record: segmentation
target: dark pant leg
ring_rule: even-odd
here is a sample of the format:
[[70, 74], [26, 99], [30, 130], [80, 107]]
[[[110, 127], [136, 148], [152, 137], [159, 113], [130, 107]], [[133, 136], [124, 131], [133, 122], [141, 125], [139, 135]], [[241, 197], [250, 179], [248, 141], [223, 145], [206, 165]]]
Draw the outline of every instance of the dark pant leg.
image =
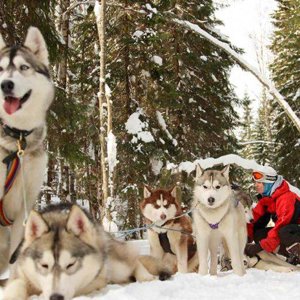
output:
[[296, 243], [300, 242], [300, 224], [290, 224], [281, 228], [279, 231], [280, 244], [284, 245], [282, 246], [288, 247], [295, 243]]
[[262, 228], [258, 229], [255, 231], [254, 232], [254, 240], [256, 244], [258, 244], [260, 240], [261, 240], [267, 237], [268, 233], [273, 227], [265, 227], [267, 228]]

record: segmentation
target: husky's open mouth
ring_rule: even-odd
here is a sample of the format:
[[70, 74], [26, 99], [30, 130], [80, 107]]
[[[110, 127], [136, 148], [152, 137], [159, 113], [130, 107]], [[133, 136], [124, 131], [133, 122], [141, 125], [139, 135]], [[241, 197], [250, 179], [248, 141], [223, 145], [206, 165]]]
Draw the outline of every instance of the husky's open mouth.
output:
[[18, 98], [11, 96], [6, 96], [5, 99], [4, 104], [3, 106], [6, 113], [10, 115], [14, 113], [22, 107], [22, 104], [26, 102], [30, 96], [32, 90], [29, 90], [22, 98]]

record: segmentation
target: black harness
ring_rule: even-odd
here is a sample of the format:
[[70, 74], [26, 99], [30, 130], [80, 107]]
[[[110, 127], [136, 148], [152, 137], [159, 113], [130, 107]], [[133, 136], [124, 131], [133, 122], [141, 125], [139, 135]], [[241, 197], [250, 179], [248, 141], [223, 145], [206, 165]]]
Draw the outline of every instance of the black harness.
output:
[[169, 239], [167, 235], [167, 232], [163, 233], [159, 233], [158, 235], [161, 247], [162, 247], [165, 253], [169, 253], [175, 255], [175, 254], [171, 249], [170, 243]]
[[[11, 137], [19, 141], [21, 150], [25, 150], [27, 146], [27, 145], [25, 137], [29, 136], [33, 131], [33, 129], [29, 131], [25, 130], [20, 130], [16, 128], [10, 127], [8, 125], [4, 124], [1, 121], [3, 130], [6, 135]], [[11, 161], [17, 157], [17, 155], [18, 151], [15, 151], [11, 153], [3, 159], [3, 163], [7, 164], [8, 165]]]

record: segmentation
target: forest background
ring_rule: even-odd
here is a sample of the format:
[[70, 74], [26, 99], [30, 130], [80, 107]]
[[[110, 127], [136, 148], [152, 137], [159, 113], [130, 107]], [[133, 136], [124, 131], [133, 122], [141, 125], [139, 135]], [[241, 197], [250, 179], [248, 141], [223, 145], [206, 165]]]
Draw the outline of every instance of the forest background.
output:
[[[194, 174], [167, 168], [172, 164], [235, 153], [247, 159], [255, 159], [259, 164], [272, 166], [292, 184], [300, 187], [300, 135], [296, 128], [275, 101], [271, 99], [266, 89], [262, 89], [259, 99], [259, 109], [257, 115], [251, 111], [252, 99], [246, 94], [241, 99], [236, 95], [229, 80], [230, 70], [237, 64], [229, 55], [200, 36], [169, 21], [168, 14], [195, 24], [240, 53], [244, 50], [238, 49], [214, 29], [220, 24], [214, 13], [223, 5], [210, 0], [157, 0], [149, 1], [113, 0], [107, 1], [105, 31], [106, 59], [105, 68], [106, 98], [101, 105], [104, 115], [104, 124], [99, 119], [100, 52], [98, 28], [94, 11], [95, 1], [53, 0], [8, 0], [0, 2], [0, 32], [8, 44], [21, 43], [29, 26], [35, 26], [40, 29], [46, 40], [50, 54], [52, 76], [56, 89], [56, 96], [48, 118], [48, 138], [45, 146], [49, 155], [48, 169], [39, 202], [39, 206], [58, 201], [68, 201], [80, 203], [87, 207], [96, 219], [104, 217], [111, 219], [123, 230], [141, 226], [143, 222], [139, 209], [139, 203], [143, 196], [143, 185], [168, 188], [178, 184], [178, 197], [183, 206], [189, 207], [192, 191]], [[298, 117], [300, 117], [300, 90], [299, 86], [300, 66], [300, 0], [279, 0], [277, 9], [272, 16], [275, 29], [270, 48], [274, 58], [270, 64], [263, 61], [263, 54], [259, 55], [261, 72], [269, 75]], [[232, 179], [248, 191], [251, 184], [249, 174], [236, 168], [232, 174]], [[103, 175], [108, 177], [108, 195], [103, 195]], [[224, 1], [228, 6], [235, 1]], [[106, 138], [101, 144], [101, 133]]]

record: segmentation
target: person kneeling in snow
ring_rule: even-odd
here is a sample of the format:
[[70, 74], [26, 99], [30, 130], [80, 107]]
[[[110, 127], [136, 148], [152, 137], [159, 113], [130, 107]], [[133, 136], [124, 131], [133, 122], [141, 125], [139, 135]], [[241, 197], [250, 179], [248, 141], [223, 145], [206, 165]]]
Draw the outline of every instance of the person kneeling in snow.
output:
[[[255, 244], [247, 244], [245, 251], [246, 255], [252, 257], [263, 250], [270, 252], [276, 252], [287, 257], [288, 262], [295, 265], [300, 263], [300, 197], [291, 191], [289, 185], [282, 177], [272, 170], [268, 172], [253, 171], [252, 176], [255, 183], [255, 188], [258, 193], [259, 200], [256, 206], [252, 209], [253, 219], [247, 225], [249, 242], [254, 240]], [[266, 227], [269, 222], [271, 218], [276, 226], [273, 227]]]

